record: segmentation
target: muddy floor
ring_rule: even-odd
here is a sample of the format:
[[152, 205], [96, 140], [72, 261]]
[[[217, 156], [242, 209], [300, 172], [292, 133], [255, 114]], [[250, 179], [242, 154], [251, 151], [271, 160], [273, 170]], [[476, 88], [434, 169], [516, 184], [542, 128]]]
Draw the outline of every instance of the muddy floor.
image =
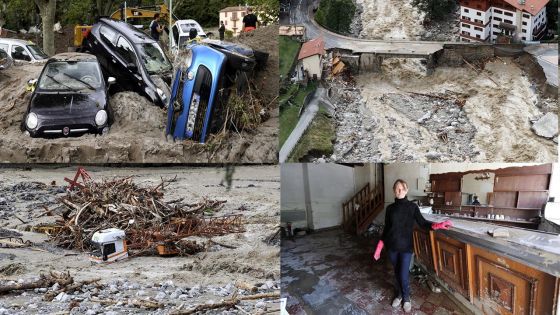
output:
[[[0, 213], [0, 231], [3, 236], [7, 233], [21, 234], [23, 239], [33, 241], [34, 247], [15, 249], [0, 248], [0, 283], [30, 279], [50, 270], [67, 271], [78, 281], [100, 278], [101, 288], [86, 287], [80, 292], [59, 297], [51, 302], [41, 301], [45, 290], [21, 291], [0, 296], [0, 314], [43, 314], [66, 311], [72, 314], [131, 314], [142, 313], [167, 314], [175, 310], [185, 310], [195, 305], [220, 302], [236, 293], [240, 296], [248, 294], [278, 292], [280, 279], [279, 242], [267, 243], [265, 239], [274, 233], [279, 223], [279, 173], [276, 166], [236, 167], [233, 177], [232, 187], [229, 192], [221, 183], [224, 177], [224, 170], [217, 168], [127, 168], [115, 169], [87, 167], [94, 180], [131, 176], [135, 182], [143, 187], [154, 187], [164, 178], [169, 179], [177, 176], [177, 181], [164, 190], [166, 202], [183, 196], [195, 202], [205, 198], [227, 201], [220, 214], [242, 214], [246, 232], [211, 238], [216, 242], [228, 247], [213, 245], [204, 252], [185, 257], [134, 257], [110, 264], [92, 265], [88, 260], [87, 253], [60, 249], [47, 242], [47, 235], [27, 231], [29, 226], [54, 220], [54, 217], [35, 217], [44, 210], [39, 205], [56, 203], [55, 196], [64, 192], [63, 178], [72, 176], [76, 168], [35, 169], [31, 170], [0, 169]], [[262, 313], [279, 309], [278, 299], [261, 299], [243, 302], [239, 305], [242, 310], [235, 308], [229, 310], [228, 314]], [[165, 307], [154, 312], [131, 305], [133, 299], [163, 303]], [[123, 302], [110, 306], [102, 305], [94, 300], [118, 299]], [[247, 286], [255, 287], [254, 291], [248, 291]], [[209, 314], [222, 313], [223, 309]], [[198, 242], [208, 241], [199, 237]]]
[[557, 160], [557, 140], [537, 136], [531, 129], [533, 121], [543, 116], [554, 107], [556, 100], [541, 96], [529, 78], [512, 58], [503, 58], [486, 62], [484, 71], [476, 72], [467, 67], [438, 67], [433, 74], [427, 76], [425, 67], [419, 59], [395, 59], [385, 60], [381, 74], [366, 73], [355, 77], [356, 84], [338, 81], [333, 84], [339, 92], [337, 113], [338, 121], [334, 159], [340, 161], [445, 161], [546, 162]]
[[205, 144], [200, 144], [189, 140], [177, 141], [166, 139], [164, 132], [167, 120], [166, 111], [152, 105], [146, 98], [131, 92], [124, 92], [113, 94], [110, 101], [115, 115], [115, 122], [106, 136], [86, 135], [73, 138], [45, 139], [41, 138], [31, 138], [22, 134], [20, 127], [29, 102], [30, 93], [25, 91], [26, 81], [39, 77], [43, 65], [18, 65], [0, 73], [0, 162], [33, 163], [37, 162], [60, 163], [74, 162], [79, 163], [121, 163], [125, 162], [140, 163], [173, 163], [182, 162], [193, 163], [210, 162], [273, 163], [277, 161], [278, 109], [277, 97], [278, 93], [278, 48], [276, 40], [270, 40], [272, 33], [276, 39], [278, 26], [269, 26], [236, 41], [258, 48], [270, 54], [266, 67], [254, 77], [254, 95], [262, 100], [266, 119], [256, 129], [239, 132], [232, 130], [214, 137]]

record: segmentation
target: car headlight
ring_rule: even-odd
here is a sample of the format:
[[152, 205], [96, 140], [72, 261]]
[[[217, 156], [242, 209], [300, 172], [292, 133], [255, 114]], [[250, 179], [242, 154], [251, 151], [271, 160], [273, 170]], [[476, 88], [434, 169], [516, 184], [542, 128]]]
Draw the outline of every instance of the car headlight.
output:
[[191, 66], [193, 57], [192, 51], [191, 49], [187, 49], [181, 56], [182, 59], [180, 64], [183, 69], [187, 69]]
[[29, 113], [27, 116], [26, 122], [26, 126], [30, 129], [32, 130], [36, 128], [38, 125], [38, 118], [36, 114], [34, 113]]
[[98, 111], [95, 117], [95, 122], [98, 126], [102, 126], [103, 125], [107, 122], [108, 116], [106, 111], [105, 110], [101, 110], [99, 111]]
[[165, 102], [167, 98], [167, 97], [164, 93], [160, 88], [156, 88], [156, 90], [159, 96], [162, 100], [163, 101]]
[[200, 102], [200, 96], [196, 93], [194, 93], [191, 102], [189, 109], [188, 119], [187, 122], [187, 131], [192, 132], [194, 131], [195, 122]]

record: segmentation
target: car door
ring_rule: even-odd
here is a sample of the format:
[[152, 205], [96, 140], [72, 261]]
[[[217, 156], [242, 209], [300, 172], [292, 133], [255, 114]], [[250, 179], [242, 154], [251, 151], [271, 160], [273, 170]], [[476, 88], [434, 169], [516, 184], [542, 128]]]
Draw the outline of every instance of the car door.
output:
[[137, 89], [140, 84], [138, 82], [142, 80], [138, 70], [139, 65], [138, 58], [134, 49], [131, 44], [126, 38], [121, 35], [118, 39], [116, 43], [116, 50], [115, 48], [117, 59], [112, 61], [120, 70], [120, 75], [122, 82], [118, 82], [123, 85], [128, 89]]
[[112, 76], [116, 78], [120, 78], [118, 75], [120, 69], [116, 68], [112, 61], [114, 58], [115, 43], [118, 33], [112, 29], [106, 26], [102, 25], [99, 28], [99, 43], [95, 38], [93, 43], [90, 43], [92, 52], [97, 56], [98, 60], [107, 76]]
[[12, 47], [11, 51], [11, 55], [14, 60], [30, 62], [32, 60], [31, 55], [27, 51], [24, 46], [16, 44], [13, 44]]

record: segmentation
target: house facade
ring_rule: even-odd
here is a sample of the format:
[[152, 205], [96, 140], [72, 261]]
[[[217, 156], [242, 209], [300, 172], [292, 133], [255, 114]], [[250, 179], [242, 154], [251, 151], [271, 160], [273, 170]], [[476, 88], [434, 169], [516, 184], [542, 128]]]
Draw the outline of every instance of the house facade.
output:
[[224, 22], [226, 30], [232, 31], [234, 36], [236, 36], [240, 34], [243, 28], [243, 18], [247, 13], [249, 7], [243, 6], [236, 6], [232, 7], [227, 7], [219, 11], [219, 20]]
[[325, 44], [323, 38], [316, 38], [303, 44], [298, 55], [297, 74], [298, 80], [302, 80], [306, 78], [315, 80], [319, 80], [321, 79], [323, 63], [323, 56], [325, 53]]
[[532, 41], [541, 39], [545, 35], [547, 23], [546, 5], [550, 0], [460, 0], [460, 40], [466, 42], [496, 42], [501, 34], [518, 41]]

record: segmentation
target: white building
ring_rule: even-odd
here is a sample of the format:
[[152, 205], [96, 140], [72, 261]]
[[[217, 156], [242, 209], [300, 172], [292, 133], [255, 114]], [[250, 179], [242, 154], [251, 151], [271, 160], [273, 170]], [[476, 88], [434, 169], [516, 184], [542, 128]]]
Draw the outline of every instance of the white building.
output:
[[300, 50], [298, 55], [297, 72], [297, 78], [300, 80], [307, 79], [320, 80], [322, 72], [323, 55], [325, 54], [325, 44], [323, 38], [316, 38], [303, 44]]
[[234, 36], [236, 36], [240, 34], [243, 28], [243, 18], [247, 13], [248, 7], [244, 6], [237, 6], [233, 7], [227, 7], [219, 11], [219, 18], [220, 22], [223, 21], [225, 26], [226, 30], [232, 31]]
[[473, 41], [486, 42], [484, 41], [495, 42], [499, 35], [505, 35], [519, 41], [531, 41], [541, 39], [545, 33], [547, 24], [546, 9], [546, 4], [551, 0], [460, 0], [460, 35], [461, 41], [471, 42]]

